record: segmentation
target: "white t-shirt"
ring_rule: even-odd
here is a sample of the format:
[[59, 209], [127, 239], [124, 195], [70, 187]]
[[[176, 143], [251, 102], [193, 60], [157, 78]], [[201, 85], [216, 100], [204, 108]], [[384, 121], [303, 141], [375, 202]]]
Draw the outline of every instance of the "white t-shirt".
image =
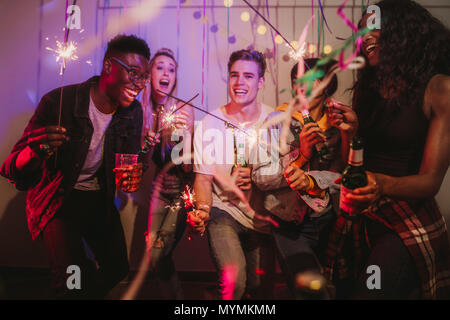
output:
[[91, 97], [90, 99], [89, 109], [88, 113], [94, 129], [86, 159], [74, 188], [78, 190], [100, 190], [101, 188], [98, 182], [98, 178], [94, 175], [100, 167], [103, 155], [103, 149], [105, 133], [114, 113], [109, 114], [105, 114], [99, 111], [95, 106]]
[[[239, 127], [248, 133], [248, 135], [244, 134], [238, 130], [230, 128], [222, 121], [210, 115], [206, 115], [196, 126], [194, 136], [194, 172], [209, 175], [213, 175], [218, 174], [223, 176], [230, 177], [233, 166], [235, 162], [235, 152], [234, 146], [236, 145], [238, 150], [245, 149], [245, 161], [251, 165], [252, 163], [249, 158], [249, 150], [256, 141], [254, 138], [256, 133], [256, 129], [261, 125], [269, 113], [273, 111], [273, 108], [261, 103], [261, 112], [256, 123], [249, 127], [243, 128], [237, 123], [231, 120], [222, 112], [221, 107], [211, 112], [211, 113]], [[269, 230], [267, 221], [256, 218], [254, 212], [248, 209], [231, 189], [214, 178], [213, 183], [212, 206], [228, 212], [231, 216], [245, 227], [261, 232], [268, 233]], [[262, 215], [261, 211], [256, 213]], [[252, 195], [256, 194], [252, 190]]]

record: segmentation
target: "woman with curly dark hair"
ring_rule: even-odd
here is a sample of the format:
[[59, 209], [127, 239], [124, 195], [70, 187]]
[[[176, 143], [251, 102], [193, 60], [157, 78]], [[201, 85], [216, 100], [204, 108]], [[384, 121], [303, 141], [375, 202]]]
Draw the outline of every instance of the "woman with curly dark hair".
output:
[[[366, 59], [366, 65], [359, 73], [354, 89], [353, 109], [345, 106], [335, 106], [328, 115], [350, 138], [357, 134], [364, 140], [364, 163], [369, 182], [366, 187], [356, 189], [341, 200], [359, 208], [363, 212], [353, 224], [362, 227], [364, 243], [362, 251], [352, 250], [363, 253], [365, 264], [355, 268], [357, 276], [351, 297], [365, 299], [450, 298], [450, 252], [445, 222], [434, 199], [440, 188], [450, 162], [450, 31], [425, 9], [413, 1], [405, 0], [383, 0], [377, 4], [381, 10], [381, 30], [372, 30], [363, 39], [362, 52]], [[338, 274], [338, 254], [344, 251], [331, 243], [338, 238], [341, 231], [337, 223], [331, 236], [327, 266], [329, 274]], [[371, 265], [379, 266], [381, 274], [381, 289], [368, 290], [367, 282], [370, 275], [366, 272]], [[365, 28], [371, 15], [366, 12], [360, 22], [360, 28]]]

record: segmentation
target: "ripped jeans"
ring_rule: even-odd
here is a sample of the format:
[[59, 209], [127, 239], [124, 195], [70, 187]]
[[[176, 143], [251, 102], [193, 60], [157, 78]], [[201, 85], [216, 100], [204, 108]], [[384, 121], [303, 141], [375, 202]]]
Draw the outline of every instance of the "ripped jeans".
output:
[[150, 229], [150, 238], [152, 242], [152, 246], [150, 252], [150, 269], [155, 279], [159, 285], [164, 298], [169, 299], [183, 299], [183, 295], [180, 282], [172, 258], [172, 254], [175, 248], [182, 236], [186, 227], [186, 214], [183, 201], [180, 197], [180, 193], [172, 194], [161, 194], [152, 200], [149, 211], [154, 213], [149, 217]]

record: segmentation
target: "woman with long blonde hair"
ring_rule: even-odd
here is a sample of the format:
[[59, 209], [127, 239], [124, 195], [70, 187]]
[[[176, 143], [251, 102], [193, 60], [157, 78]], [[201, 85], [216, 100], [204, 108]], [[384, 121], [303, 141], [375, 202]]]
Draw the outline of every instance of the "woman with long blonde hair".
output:
[[148, 161], [152, 160], [156, 167], [149, 212], [149, 226], [150, 270], [160, 286], [164, 297], [170, 299], [183, 299], [181, 288], [172, 258], [172, 253], [184, 232], [186, 225], [186, 214], [183, 200], [181, 196], [186, 184], [191, 184], [192, 174], [192, 164], [184, 163], [177, 165], [173, 163], [177, 159], [172, 156], [175, 146], [180, 143], [189, 148], [192, 140], [194, 115], [193, 108], [187, 105], [182, 107], [181, 103], [170, 97], [166, 94], [172, 95], [176, 87], [178, 65], [173, 53], [170, 49], [163, 48], [156, 52], [150, 62], [151, 85], [146, 87], [143, 94], [144, 130], [144, 143], [150, 148], [147, 157]]

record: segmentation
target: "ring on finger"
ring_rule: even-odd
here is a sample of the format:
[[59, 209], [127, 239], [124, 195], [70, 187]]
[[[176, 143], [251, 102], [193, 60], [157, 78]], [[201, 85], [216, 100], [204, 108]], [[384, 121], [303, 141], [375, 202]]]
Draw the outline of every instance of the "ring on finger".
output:
[[48, 155], [52, 155], [53, 154], [53, 150], [52, 152], [50, 145], [46, 143], [44, 143], [39, 145], [39, 149], [44, 152]]

